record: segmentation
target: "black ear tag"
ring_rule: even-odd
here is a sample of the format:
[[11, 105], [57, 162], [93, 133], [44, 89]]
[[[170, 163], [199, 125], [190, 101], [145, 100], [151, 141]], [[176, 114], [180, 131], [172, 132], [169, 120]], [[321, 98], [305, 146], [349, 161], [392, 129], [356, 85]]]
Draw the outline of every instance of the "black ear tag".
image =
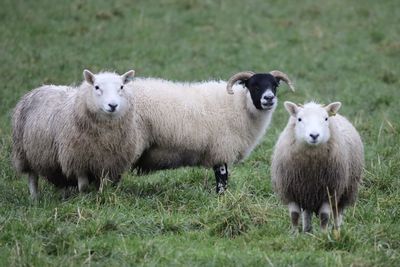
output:
[[225, 165], [221, 165], [223, 166], [220, 166], [219, 170], [221, 175], [225, 175], [226, 173], [226, 169]]

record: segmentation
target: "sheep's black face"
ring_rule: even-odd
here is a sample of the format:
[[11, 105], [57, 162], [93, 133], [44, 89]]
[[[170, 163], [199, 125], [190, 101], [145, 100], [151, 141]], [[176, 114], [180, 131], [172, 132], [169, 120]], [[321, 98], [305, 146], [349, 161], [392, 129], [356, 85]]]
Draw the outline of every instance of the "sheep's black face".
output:
[[276, 99], [276, 92], [279, 85], [279, 81], [273, 75], [266, 73], [268, 74], [255, 74], [247, 80], [240, 82], [244, 84], [249, 91], [254, 105], [257, 109], [262, 110], [268, 110], [273, 109], [276, 105], [277, 100]]

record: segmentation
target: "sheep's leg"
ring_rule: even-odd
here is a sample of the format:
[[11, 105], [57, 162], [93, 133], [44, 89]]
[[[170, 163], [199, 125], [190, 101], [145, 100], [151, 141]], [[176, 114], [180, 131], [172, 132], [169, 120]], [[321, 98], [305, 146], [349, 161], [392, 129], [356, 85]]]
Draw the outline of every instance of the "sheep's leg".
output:
[[118, 175], [111, 180], [111, 185], [114, 187], [118, 186], [120, 182], [122, 175], [120, 174]]
[[289, 214], [291, 218], [292, 229], [295, 233], [297, 229], [299, 224], [300, 212], [300, 208], [298, 204], [294, 202], [291, 202], [288, 204]]
[[78, 178], [78, 188], [79, 192], [86, 192], [88, 189], [89, 185], [89, 181], [87, 176], [85, 175], [79, 175]]
[[334, 226], [333, 224], [334, 229], [339, 230], [341, 225], [342, 225], [343, 221], [343, 209], [339, 209], [338, 213], [334, 212]]
[[68, 199], [68, 191], [67, 187], [62, 188], [60, 189], [61, 195], [61, 197], [63, 201]]
[[38, 175], [34, 173], [29, 173], [28, 178], [28, 183], [30, 195], [33, 200], [37, 199], [38, 193]]
[[68, 199], [70, 195], [70, 188], [67, 187], [69, 186], [64, 186], [66, 187], [59, 188], [59, 193], [60, 191], [61, 198], [63, 201]]
[[216, 179], [216, 192], [217, 194], [221, 194], [224, 193], [227, 188], [228, 178], [228, 172], [227, 165], [226, 163], [222, 165], [217, 165], [213, 167]]
[[324, 202], [320, 208], [319, 210], [320, 226], [321, 230], [325, 232], [326, 232], [329, 220], [330, 214], [330, 210], [331, 212], [330, 206], [328, 202]]
[[311, 232], [312, 230], [312, 212], [309, 210], [304, 210], [303, 213], [303, 231], [306, 232]]

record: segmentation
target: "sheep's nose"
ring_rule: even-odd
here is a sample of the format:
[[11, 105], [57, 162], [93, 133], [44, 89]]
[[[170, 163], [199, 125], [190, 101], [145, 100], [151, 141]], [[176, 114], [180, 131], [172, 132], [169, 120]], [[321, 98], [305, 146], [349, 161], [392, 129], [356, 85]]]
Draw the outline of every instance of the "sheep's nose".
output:
[[273, 100], [274, 98], [274, 96], [272, 95], [266, 95], [268, 96], [264, 96], [264, 99], [268, 101], [269, 102]]
[[114, 112], [115, 111], [118, 105], [119, 104], [108, 104], [108, 106], [112, 109], [109, 111]]
[[319, 134], [310, 134], [310, 137], [314, 140], [316, 140], [319, 136]]

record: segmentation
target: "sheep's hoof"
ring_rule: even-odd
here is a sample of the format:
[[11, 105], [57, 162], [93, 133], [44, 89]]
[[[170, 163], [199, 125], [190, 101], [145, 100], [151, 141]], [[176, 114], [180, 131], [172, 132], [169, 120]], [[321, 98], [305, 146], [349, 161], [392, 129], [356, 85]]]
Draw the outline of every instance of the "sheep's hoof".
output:
[[321, 233], [325, 235], [329, 235], [328, 234], [329, 230], [328, 232], [328, 227], [322, 227], [321, 225], [320, 229]]
[[323, 233], [327, 233], [328, 224], [329, 220], [329, 214], [327, 213], [321, 213], [319, 214], [320, 220], [320, 228]]
[[87, 184], [85, 184], [79, 187], [79, 193], [87, 193], [89, 190], [89, 185]]
[[75, 190], [76, 192], [76, 188], [68, 187], [64, 187], [59, 190], [62, 202], [63, 201], [65, 201], [69, 199], [73, 194]]
[[293, 212], [290, 212], [291, 223], [293, 228], [297, 228], [298, 226], [299, 219], [300, 217], [300, 213], [296, 211], [291, 211]]
[[333, 229], [333, 235], [335, 240], [339, 240], [340, 238], [340, 230], [336, 229]]
[[290, 235], [295, 237], [299, 235], [301, 233], [301, 229], [297, 226], [292, 226], [289, 232]]
[[87, 192], [88, 192], [89, 188], [89, 182], [87, 177], [79, 177], [78, 180], [78, 189], [80, 193]]
[[38, 197], [38, 176], [35, 174], [30, 173], [28, 176], [28, 181], [30, 197], [32, 201], [36, 201]]
[[30, 200], [35, 203], [39, 201], [38, 200], [39, 197], [37, 192], [33, 193], [31, 193], [30, 196]]
[[223, 183], [218, 183], [216, 189], [216, 193], [219, 195], [223, 195], [226, 190], [227, 187], [222, 184]]

